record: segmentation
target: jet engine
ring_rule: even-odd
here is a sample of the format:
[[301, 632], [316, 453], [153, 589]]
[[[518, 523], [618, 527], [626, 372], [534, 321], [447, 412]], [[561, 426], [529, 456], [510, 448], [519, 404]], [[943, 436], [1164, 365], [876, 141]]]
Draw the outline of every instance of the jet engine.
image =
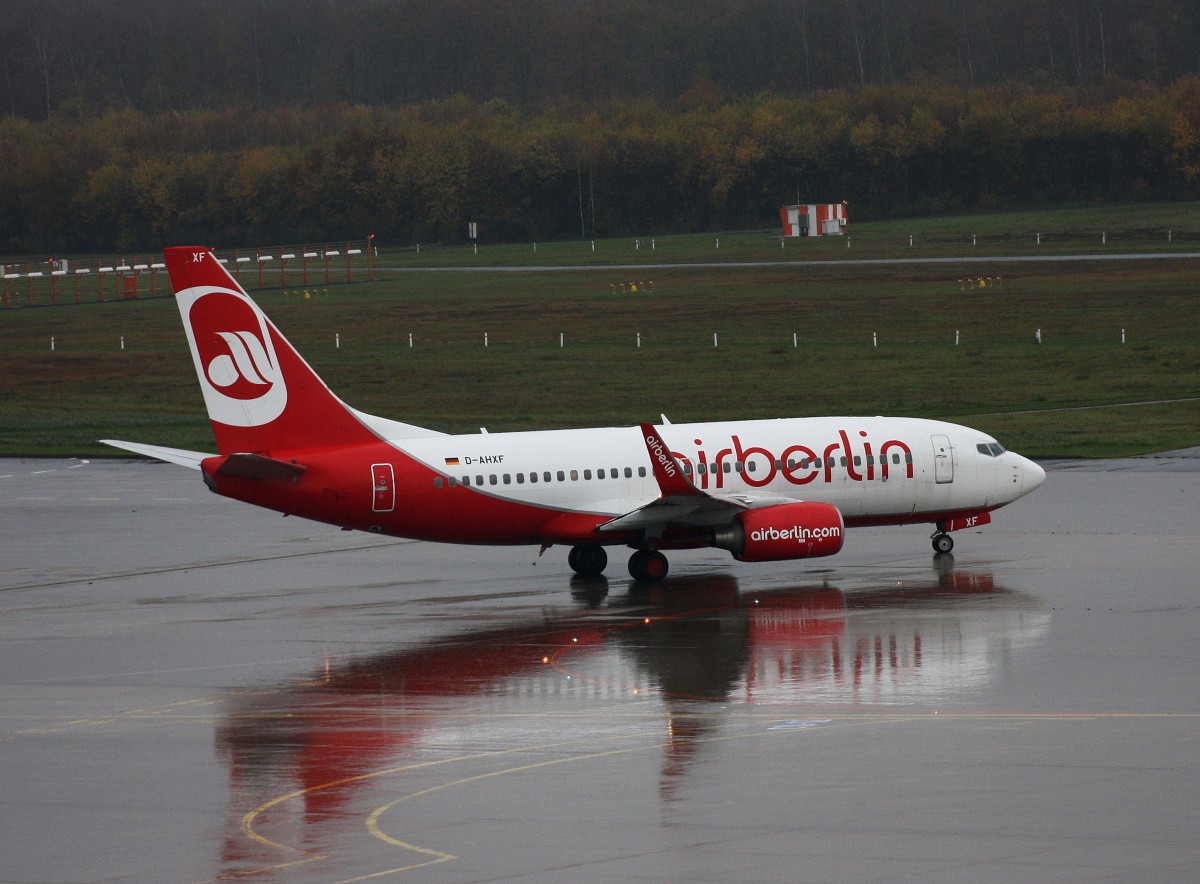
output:
[[833, 555], [841, 550], [844, 538], [844, 523], [840, 511], [832, 505], [818, 502], [800, 502], [767, 506], [738, 513], [730, 524], [714, 530], [714, 546], [730, 551], [735, 559], [746, 562], [776, 561]]

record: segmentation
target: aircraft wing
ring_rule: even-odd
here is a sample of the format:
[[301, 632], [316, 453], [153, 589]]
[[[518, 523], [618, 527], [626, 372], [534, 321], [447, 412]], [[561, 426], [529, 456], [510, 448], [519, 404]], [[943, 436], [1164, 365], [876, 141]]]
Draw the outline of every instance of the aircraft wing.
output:
[[671, 525], [700, 526], [718, 525], [727, 522], [739, 511], [793, 501], [778, 495], [741, 493], [725, 495], [714, 495], [700, 489], [689, 479], [682, 466], [661, 440], [653, 425], [644, 422], [640, 427], [650, 458], [653, 471], [661, 492], [659, 498], [630, 512], [610, 520], [597, 527], [601, 531], [640, 530]]
[[106, 440], [99, 440], [103, 444], [163, 461], [199, 470], [201, 462], [205, 459], [214, 456], [210, 453], [192, 451], [118, 440]]

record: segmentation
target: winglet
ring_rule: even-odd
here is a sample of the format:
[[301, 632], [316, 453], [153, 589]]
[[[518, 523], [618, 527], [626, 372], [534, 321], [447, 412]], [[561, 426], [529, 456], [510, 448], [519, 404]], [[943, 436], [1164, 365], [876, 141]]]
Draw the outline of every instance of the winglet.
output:
[[639, 426], [647, 448], [655, 478], [664, 497], [677, 496], [693, 496], [702, 494], [687, 477], [682, 466], [659, 435], [654, 426], [649, 423], [644, 423]]

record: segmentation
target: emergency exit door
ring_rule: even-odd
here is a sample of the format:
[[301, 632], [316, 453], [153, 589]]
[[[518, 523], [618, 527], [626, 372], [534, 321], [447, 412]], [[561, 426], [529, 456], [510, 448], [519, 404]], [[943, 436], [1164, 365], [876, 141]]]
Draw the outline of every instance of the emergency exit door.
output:
[[373, 512], [390, 512], [394, 510], [395, 502], [394, 474], [392, 463], [383, 463], [371, 465], [373, 492]]

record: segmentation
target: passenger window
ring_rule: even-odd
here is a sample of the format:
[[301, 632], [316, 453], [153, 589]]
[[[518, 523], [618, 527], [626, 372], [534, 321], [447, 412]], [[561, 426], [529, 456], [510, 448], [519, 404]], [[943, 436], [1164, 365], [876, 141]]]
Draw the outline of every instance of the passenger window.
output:
[[847, 466], [847, 459], [844, 455], [840, 460], [841, 462], [841, 466], [843, 467]]
[[523, 473], [517, 473], [516, 476], [517, 484], [524, 484], [525, 476]]
[[434, 487], [438, 489], [443, 488], [443, 481], [442, 477], [434, 477]]
[[456, 487], [457, 483], [455, 477], [447, 477], [448, 487], [452, 488]]
[[746, 470], [749, 472], [754, 472], [756, 469], [756, 462], [752, 461], [746, 463]]
[[632, 472], [632, 468], [628, 467], [624, 467], [624, 474], [625, 478], [631, 478], [633, 474]]
[[730, 473], [731, 471], [730, 463], [725, 461], [722, 465], [723, 471], [726, 474]]
[[476, 485], [483, 485], [484, 483], [484, 477], [481, 475], [477, 475], [476, 480]]
[[578, 481], [579, 477], [578, 470], [570, 470], [570, 477], [572, 481]]
[[584, 480], [589, 480], [592, 478], [590, 469], [584, 469], [583, 474]]
[[853, 459], [853, 462], [856, 467], [861, 466], [861, 456], [855, 455]]
[[740, 473], [744, 471], [745, 466], [743, 462], [739, 461], [734, 464], [735, 472]]
[[543, 481], [548, 483], [552, 481], [552, 475], [550, 471], [543, 471]]
[[692, 464], [686, 461], [683, 464], [684, 473], [687, 475], [691, 475], [693, 471]]
[[489, 484], [494, 486], [498, 484], [498, 477], [494, 474], [489, 475]]
[[503, 474], [503, 483], [507, 485], [507, 484], [511, 484], [511, 478], [510, 474]]
[[461, 480], [463, 487], [469, 487], [471, 483], [469, 476], [463, 476]]
[[617, 468], [610, 468], [610, 478], [615, 479], [619, 479], [619, 472]]
[[647, 474], [646, 469], [643, 465], [638, 468], [638, 476], [644, 478]]
[[898, 465], [900, 462], [900, 455], [897, 453], [893, 453], [892, 458], [892, 463]]

